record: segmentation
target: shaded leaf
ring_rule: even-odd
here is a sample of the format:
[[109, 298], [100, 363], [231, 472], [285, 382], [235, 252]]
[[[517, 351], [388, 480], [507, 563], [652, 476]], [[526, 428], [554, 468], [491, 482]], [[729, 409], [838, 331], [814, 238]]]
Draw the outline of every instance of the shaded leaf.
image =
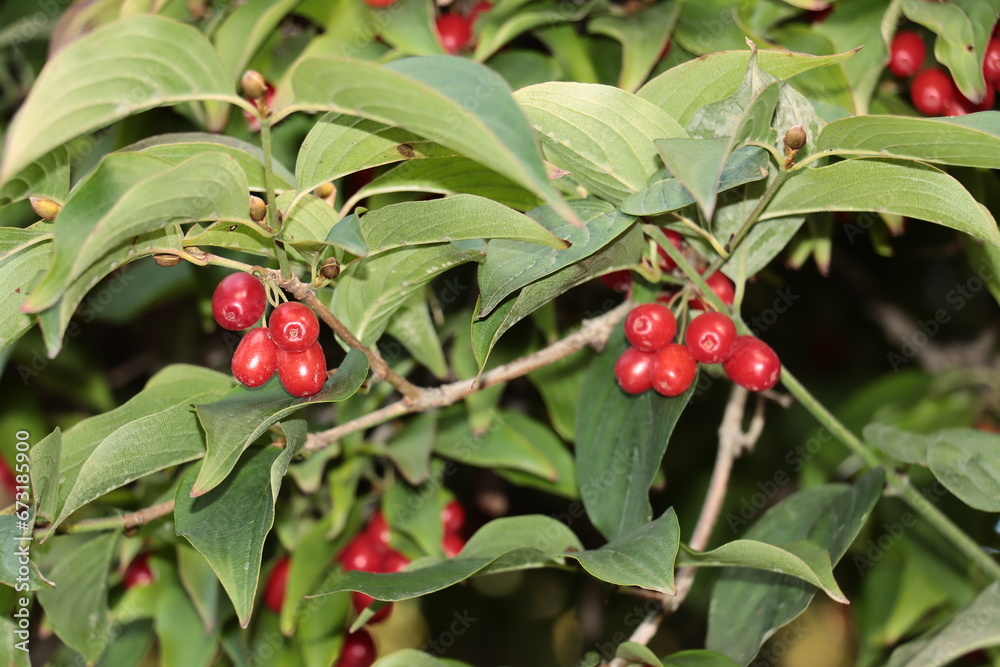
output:
[[283, 17], [303, 0], [248, 0], [231, 11], [214, 32], [213, 42], [219, 58], [231, 82], [238, 81], [255, 53], [272, 33]]
[[930, 437], [931, 443], [927, 455], [927, 464], [934, 475], [944, 486], [966, 504], [977, 509], [988, 512], [1000, 512], [1000, 459], [996, 456], [1000, 446], [1000, 435], [970, 428], [953, 428], [938, 431]]
[[32, 317], [22, 312], [21, 308], [28, 298], [29, 290], [41, 273], [50, 266], [52, 254], [51, 233], [40, 229], [5, 228], [0, 228], [0, 243], [3, 251], [0, 257], [0, 349], [7, 349], [35, 324]]
[[630, 15], [618, 16], [597, 16], [588, 23], [588, 32], [609, 36], [621, 43], [623, 52], [621, 72], [617, 86], [632, 93], [643, 84], [669, 42], [671, 33], [680, 15], [680, 2], [662, 2], [645, 7], [640, 11]]
[[70, 187], [70, 174], [69, 153], [65, 146], [59, 146], [26, 167], [13, 178], [6, 182], [0, 190], [0, 207], [34, 196], [43, 196], [60, 204], [64, 202]]

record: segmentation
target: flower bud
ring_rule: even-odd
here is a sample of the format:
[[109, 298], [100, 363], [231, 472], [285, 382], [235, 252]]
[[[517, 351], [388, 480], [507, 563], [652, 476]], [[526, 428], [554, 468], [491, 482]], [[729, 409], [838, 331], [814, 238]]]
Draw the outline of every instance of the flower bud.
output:
[[787, 149], [793, 151], [798, 151], [804, 146], [807, 140], [806, 132], [803, 129], [801, 124], [796, 124], [789, 129], [784, 136], [783, 141]]
[[177, 265], [180, 263], [180, 259], [177, 255], [163, 254], [154, 254], [153, 258], [156, 264], [162, 267], [172, 267]]
[[320, 274], [324, 279], [331, 280], [337, 277], [340, 272], [340, 266], [337, 260], [331, 257], [324, 261], [324, 262], [320, 269]]
[[266, 203], [261, 198], [251, 195], [249, 198], [249, 213], [252, 220], [259, 222], [265, 218], [266, 214]]
[[243, 75], [241, 81], [242, 90], [245, 97], [252, 100], [257, 100], [264, 97], [267, 88], [266, 83], [263, 77], [259, 72], [252, 70], [247, 70]]
[[335, 190], [332, 182], [325, 182], [316, 187], [314, 191], [317, 196], [322, 199], [326, 199], [333, 195]]
[[41, 218], [47, 220], [55, 220], [61, 210], [61, 206], [57, 203], [45, 197], [30, 197], [29, 200], [33, 210]]

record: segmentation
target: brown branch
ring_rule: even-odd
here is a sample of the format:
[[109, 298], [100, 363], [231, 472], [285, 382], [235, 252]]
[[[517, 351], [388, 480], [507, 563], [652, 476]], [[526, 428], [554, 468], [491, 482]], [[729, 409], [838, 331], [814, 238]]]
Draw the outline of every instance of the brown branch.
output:
[[93, 519], [84, 520], [70, 524], [66, 524], [61, 527], [61, 532], [73, 534], [87, 532], [95, 532], [114, 529], [126, 529], [136, 528], [173, 512], [175, 503], [172, 499], [159, 504], [122, 515]]
[[484, 373], [478, 380], [461, 380], [435, 388], [418, 389], [418, 395], [411, 399], [403, 399], [368, 414], [325, 431], [310, 435], [305, 446], [306, 450], [321, 450], [348, 434], [380, 424], [403, 415], [451, 405], [480, 390], [515, 379], [567, 356], [588, 346], [603, 346], [614, 327], [625, 315], [631, 307], [631, 302], [625, 302], [605, 314], [583, 323], [580, 330], [538, 351]]

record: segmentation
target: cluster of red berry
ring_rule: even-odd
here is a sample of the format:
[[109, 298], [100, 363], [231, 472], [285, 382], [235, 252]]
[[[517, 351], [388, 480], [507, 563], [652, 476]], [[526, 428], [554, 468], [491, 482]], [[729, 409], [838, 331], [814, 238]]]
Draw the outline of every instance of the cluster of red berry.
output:
[[752, 391], [761, 391], [772, 388], [780, 377], [781, 364], [776, 354], [766, 343], [755, 337], [738, 335], [734, 323], [727, 315], [717, 312], [704, 312], [690, 322], [682, 344], [672, 342], [677, 331], [677, 321], [672, 311], [661, 303], [641, 304], [630, 312], [625, 321], [625, 334], [631, 346], [622, 353], [615, 365], [616, 379], [623, 390], [633, 395], [652, 389], [665, 396], [672, 397], [683, 393], [691, 386], [697, 371], [697, 363], [714, 364], [721, 363], [725, 373], [734, 382]]
[[920, 33], [910, 30], [901, 30], [894, 36], [890, 49], [889, 70], [898, 77], [906, 78], [913, 77], [910, 86], [911, 101], [918, 111], [929, 116], [957, 116], [993, 108], [996, 93], [1000, 88], [1000, 37], [995, 30], [986, 50], [983, 65], [983, 74], [987, 85], [986, 94], [983, 100], [977, 104], [962, 95], [953, 79], [943, 69], [933, 66], [923, 68], [927, 53], [925, 42]]
[[[285, 390], [295, 397], [307, 397], [319, 392], [327, 379], [325, 354], [318, 341], [319, 323], [314, 313], [306, 306], [297, 302], [284, 302], [272, 310], [267, 327], [256, 327], [247, 332], [234, 351], [231, 367], [234, 377], [245, 386], [258, 387], [269, 381], [276, 371]], [[267, 301], [264, 287], [260, 281], [248, 273], [234, 273], [223, 279], [213, 292], [212, 309], [216, 322], [225, 329], [239, 331], [249, 328], [262, 317]]]

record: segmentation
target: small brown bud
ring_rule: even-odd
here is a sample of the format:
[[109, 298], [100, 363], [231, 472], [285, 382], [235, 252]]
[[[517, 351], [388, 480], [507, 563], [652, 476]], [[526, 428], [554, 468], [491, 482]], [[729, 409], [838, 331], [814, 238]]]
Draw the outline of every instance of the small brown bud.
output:
[[241, 81], [242, 90], [245, 97], [252, 100], [257, 100], [264, 97], [267, 88], [266, 83], [263, 77], [259, 72], [252, 70], [247, 70], [243, 75]]
[[324, 262], [320, 269], [320, 274], [324, 279], [331, 280], [337, 277], [340, 272], [340, 267], [339, 263], [336, 259], [331, 257], [324, 261]]
[[789, 129], [784, 136], [783, 141], [786, 148], [792, 151], [798, 151], [804, 146], [807, 140], [807, 136], [806, 133], [800, 124], [796, 124]]
[[332, 182], [326, 182], [316, 187], [314, 191], [317, 196], [322, 199], [326, 199], [333, 195], [335, 190]]
[[177, 255], [163, 254], [157, 254], [152, 256], [156, 264], [162, 267], [172, 267], [177, 265], [180, 263], [180, 259]]
[[43, 219], [48, 220], [55, 220], [61, 210], [61, 206], [57, 203], [47, 198], [41, 197], [30, 197], [29, 200], [34, 212]]
[[249, 213], [252, 220], [259, 222], [265, 218], [266, 214], [266, 203], [261, 198], [251, 195], [249, 198]]

